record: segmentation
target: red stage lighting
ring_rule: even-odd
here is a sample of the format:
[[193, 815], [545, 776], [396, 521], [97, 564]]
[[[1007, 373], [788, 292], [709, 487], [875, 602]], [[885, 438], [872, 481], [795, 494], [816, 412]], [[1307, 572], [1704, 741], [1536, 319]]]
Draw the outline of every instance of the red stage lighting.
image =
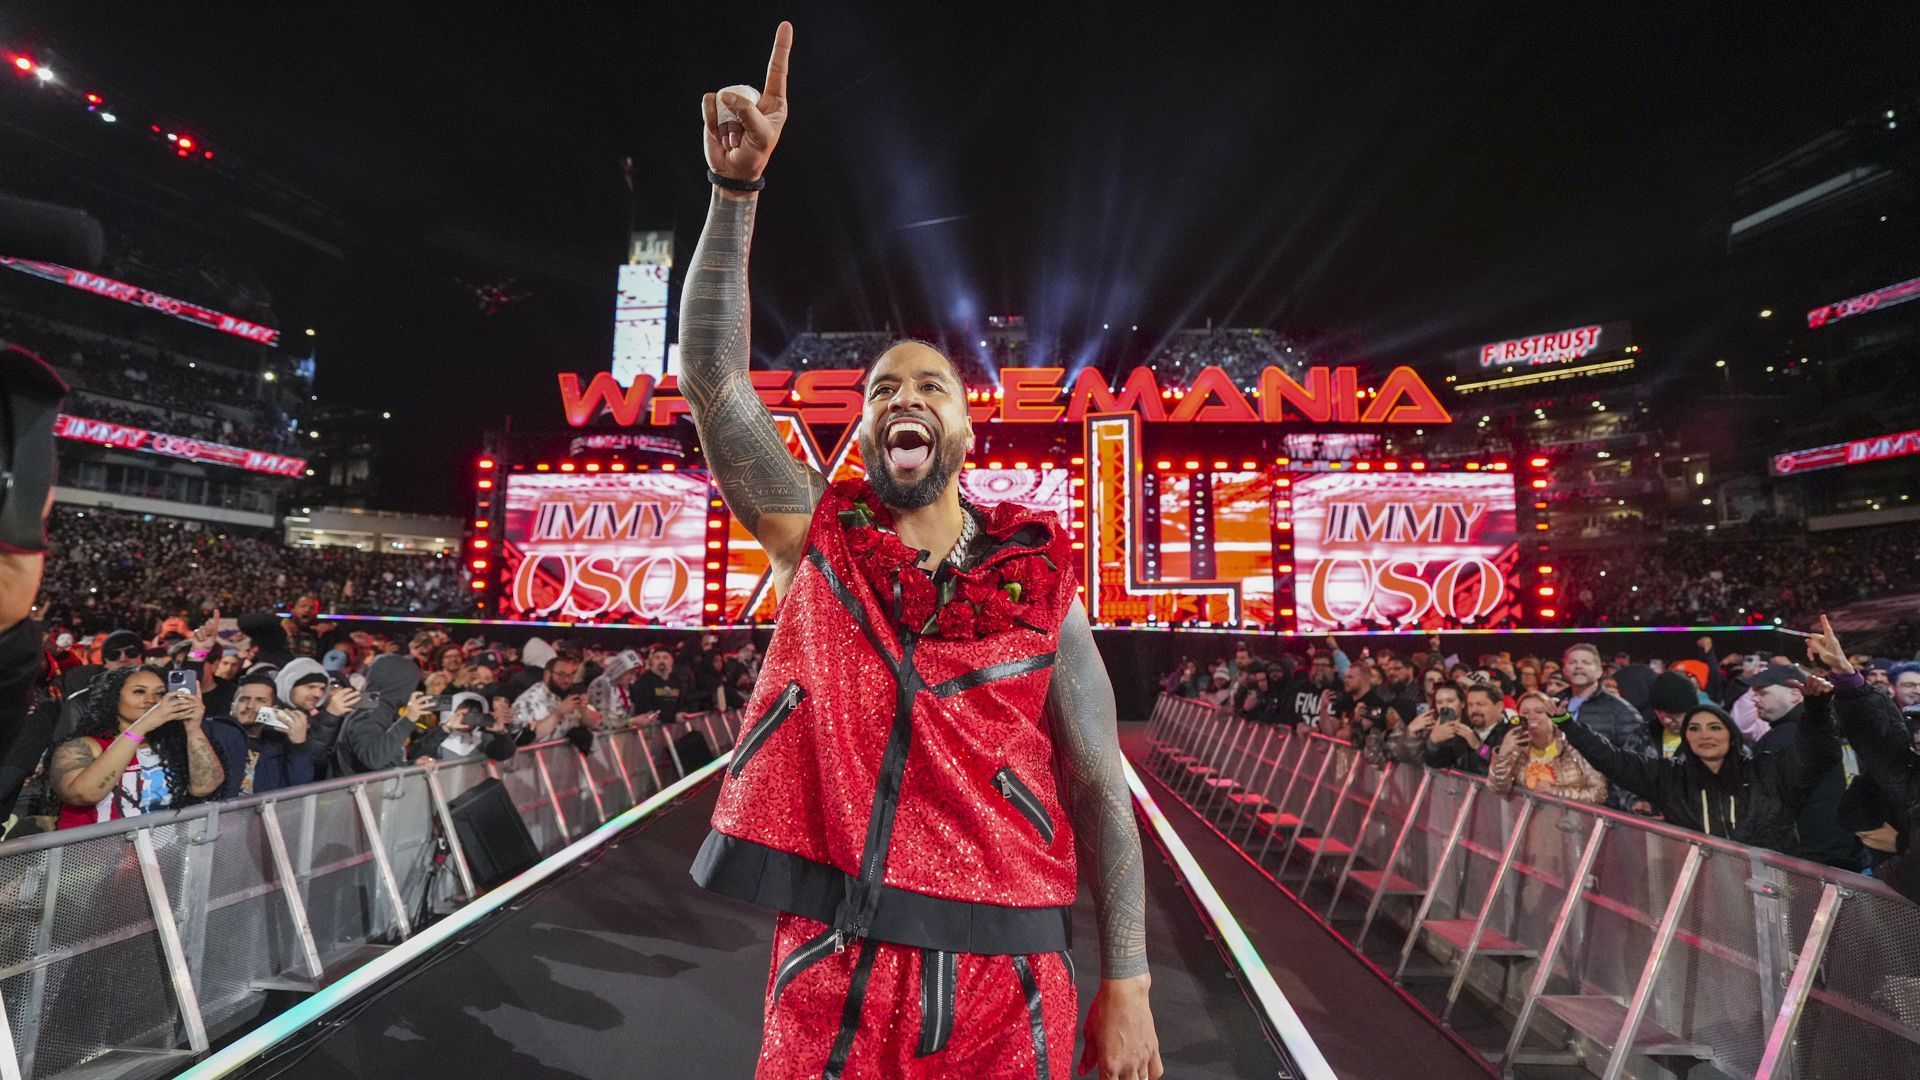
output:
[[707, 582], [705, 586], [706, 591], [718, 591], [720, 587], [719, 582]]
[[484, 570], [488, 568], [489, 564], [488, 560], [483, 558], [472, 560], [471, 567], [476, 570]]
[[988, 462], [989, 467], [996, 470], [1004, 468], [1004, 462], [996, 460]]
[[1411, 463], [1410, 468], [1413, 471], [1425, 471], [1427, 468], [1427, 463], [1423, 461], [1418, 461]]
[[550, 470], [550, 465], [546, 463], [540, 463], [536, 465], [536, 471], [544, 472]]
[[708, 612], [717, 612], [721, 609], [719, 603], [709, 603], [704, 604], [703, 609]]
[[1363, 461], [1356, 463], [1355, 468], [1358, 471], [1371, 471], [1372, 465], [1370, 462]]
[[614, 462], [610, 467], [611, 471], [616, 472], [623, 472], [628, 468], [624, 462]]
[[1550, 565], [1540, 565], [1538, 568], [1538, 573], [1543, 576], [1553, 574], [1554, 568]]
[[1289, 574], [1294, 572], [1294, 566], [1291, 564], [1281, 564], [1276, 567], [1277, 572], [1285, 574]]
[[471, 583], [471, 588], [478, 590], [482, 590], [487, 587], [487, 583], [484, 579], [476, 578]]
[[1024, 461], [1020, 461], [1016, 460], [1013, 464], [1014, 468], [1017, 469], [1023, 470], [1028, 468], [1028, 463]]
[[479, 529], [485, 529], [490, 527], [490, 521], [482, 519], [475, 522], [475, 527]]
[[718, 529], [724, 525], [724, 520], [719, 518], [710, 518], [708, 524], [708, 529]]
[[560, 470], [564, 472], [571, 472], [575, 471], [575, 465], [570, 462], [561, 464]]
[[585, 471], [590, 472], [598, 472], [600, 469], [600, 464], [596, 462], [590, 462], [585, 465]]
[[1539, 614], [1542, 618], [1551, 619], [1557, 617], [1557, 611], [1553, 608], [1543, 608], [1539, 610]]
[[177, 144], [180, 149], [186, 150], [190, 150], [194, 147], [194, 142], [190, 137], [182, 136], [177, 140]]
[[1533, 489], [1539, 490], [1547, 488], [1547, 480], [1540, 478], [1536, 478], [1530, 482]]
[[1282, 531], [1290, 531], [1293, 527], [1293, 523], [1290, 521], [1284, 521], [1276, 523], [1276, 528]]
[[1158, 460], [1155, 464], [1156, 468], [1162, 470], [1166, 470], [1172, 467], [1171, 461], [1165, 460]]
[[1243, 461], [1241, 465], [1241, 469], [1249, 471], [1253, 470], [1257, 467], [1255, 462], [1251, 461]]
[[482, 479], [477, 482], [477, 487], [481, 489], [491, 489], [494, 485], [492, 479]]
[[1197, 470], [1199, 467], [1199, 462], [1196, 460], [1189, 460], [1184, 463], [1184, 467], [1188, 470]]
[[1550, 597], [1555, 595], [1555, 588], [1550, 585], [1544, 585], [1537, 588], [1538, 595], [1545, 597]]
[[661, 465], [661, 470], [665, 472], [673, 472], [677, 470], [677, 464], [672, 462], [666, 462]]
[[1076, 455], [1071, 458], [1071, 464], [1076, 465], [1076, 466], [1085, 464], [1085, 457]]
[[486, 550], [490, 545], [490, 541], [486, 538], [475, 538], [472, 542], [472, 547], [477, 550]]
[[481, 458], [477, 463], [477, 467], [482, 470], [490, 470], [494, 468], [496, 464], [494, 460], [489, 458]]
[[85, 96], [87, 101], [91, 104], [97, 105], [103, 102], [102, 97], [96, 93], [89, 92]]
[[1289, 478], [1280, 478], [1275, 481], [1275, 486], [1279, 488], [1291, 488], [1293, 481]]
[[1470, 461], [1463, 464], [1466, 471], [1478, 471], [1480, 468], [1480, 463], [1474, 461]]
[[1084, 550], [1085, 546], [1084, 542], [1078, 541], [1074, 541], [1071, 545], [1072, 550]]
[[1384, 471], [1397, 471], [1401, 467], [1397, 461], [1388, 461], [1381, 464]]
[[716, 539], [707, 541], [707, 546], [709, 550], [717, 550], [722, 546], [722, 542]]
[[1508, 463], [1501, 461], [1492, 463], [1489, 467], [1494, 471], [1508, 471]]
[[1547, 458], [1537, 456], [1530, 459], [1529, 464], [1535, 468], [1545, 468], [1549, 463]]
[[1279, 614], [1284, 617], [1293, 617], [1295, 614], [1295, 608], [1283, 608], [1279, 610]]
[[1224, 470], [1228, 468], [1228, 462], [1216, 460], [1213, 464], [1213, 468], [1216, 470]]
[[712, 570], [716, 570], [720, 568], [721, 564], [717, 561], [708, 561], [705, 565], [706, 569]]
[[34, 62], [28, 57], [22, 55], [15, 58], [13, 62], [15, 67], [22, 72], [31, 72], [35, 66]]

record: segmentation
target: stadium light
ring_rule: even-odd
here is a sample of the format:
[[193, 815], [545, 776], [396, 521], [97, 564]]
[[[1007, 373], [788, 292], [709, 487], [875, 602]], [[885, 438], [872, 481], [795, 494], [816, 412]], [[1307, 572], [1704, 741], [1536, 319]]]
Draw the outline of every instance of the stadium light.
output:
[[30, 58], [23, 55], [15, 58], [13, 62], [15, 67], [22, 72], [31, 72], [34, 68], [34, 63]]
[[44, 66], [39, 66], [34, 69], [34, 73], [42, 82], [50, 82], [54, 80], [55, 76], [51, 69]]
[[118, 121], [116, 115], [110, 112], [102, 112], [99, 114], [102, 121], [108, 123], [114, 123]]
[[1764, 319], [1769, 318], [1773, 315], [1772, 309], [1761, 309], [1759, 313], [1759, 317]]
[[495, 460], [482, 457], [477, 464], [478, 468], [485, 470], [489, 470], [495, 468]]

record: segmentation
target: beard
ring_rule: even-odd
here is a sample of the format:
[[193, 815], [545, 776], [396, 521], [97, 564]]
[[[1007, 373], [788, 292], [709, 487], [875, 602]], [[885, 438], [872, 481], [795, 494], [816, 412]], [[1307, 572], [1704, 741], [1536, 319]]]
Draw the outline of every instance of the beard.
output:
[[885, 505], [900, 509], [915, 509], [927, 506], [936, 501], [965, 461], [966, 437], [963, 432], [950, 432], [942, 436], [925, 469], [925, 475], [914, 481], [903, 481], [895, 476], [885, 450], [870, 426], [862, 430], [859, 441], [868, 481]]

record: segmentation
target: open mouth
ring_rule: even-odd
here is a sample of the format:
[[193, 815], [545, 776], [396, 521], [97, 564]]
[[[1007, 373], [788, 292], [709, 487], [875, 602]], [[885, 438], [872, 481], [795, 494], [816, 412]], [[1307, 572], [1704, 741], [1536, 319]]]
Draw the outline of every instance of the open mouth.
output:
[[888, 464], [897, 472], [910, 472], [925, 466], [931, 459], [934, 443], [932, 429], [919, 419], [904, 418], [894, 422], [886, 431], [885, 447]]

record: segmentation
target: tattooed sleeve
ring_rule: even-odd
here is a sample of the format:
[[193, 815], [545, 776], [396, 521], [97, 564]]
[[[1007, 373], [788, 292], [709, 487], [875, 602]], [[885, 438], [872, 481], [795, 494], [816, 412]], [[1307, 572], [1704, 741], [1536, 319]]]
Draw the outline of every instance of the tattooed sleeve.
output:
[[1064, 621], [1047, 701], [1054, 720], [1055, 747], [1068, 781], [1071, 818], [1090, 872], [1101, 944], [1102, 978], [1125, 979], [1146, 973], [1144, 866], [1141, 845], [1122, 768], [1113, 691], [1105, 666], [1096, 648], [1084, 608], [1076, 600]]
[[683, 287], [679, 331], [681, 350], [680, 389], [690, 406], [706, 458], [729, 509], [757, 536], [766, 515], [809, 515], [824, 490], [824, 479], [790, 455], [766, 406], [755, 394], [750, 383], [748, 257], [757, 199], [731, 199], [716, 193]]

